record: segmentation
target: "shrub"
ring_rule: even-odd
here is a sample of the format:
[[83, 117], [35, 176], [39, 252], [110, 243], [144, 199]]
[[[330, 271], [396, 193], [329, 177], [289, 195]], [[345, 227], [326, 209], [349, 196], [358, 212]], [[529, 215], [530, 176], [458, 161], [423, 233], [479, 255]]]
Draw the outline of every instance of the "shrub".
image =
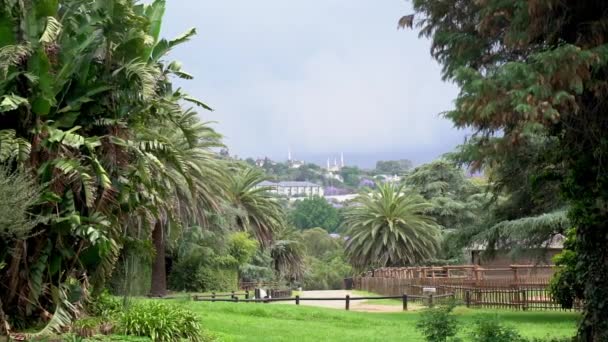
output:
[[157, 302], [145, 302], [134, 304], [130, 309], [118, 316], [118, 331], [126, 335], [145, 336], [149, 337], [154, 341], [164, 342], [175, 341], [179, 341], [183, 338], [190, 341], [201, 342], [203, 340], [197, 316], [190, 311], [166, 304]]
[[72, 324], [72, 330], [76, 336], [85, 338], [92, 337], [97, 331], [100, 322], [98, 318], [86, 317], [88, 318], [83, 318], [76, 321]]
[[416, 326], [422, 333], [426, 341], [431, 342], [456, 342], [461, 340], [456, 336], [458, 332], [458, 326], [459, 324], [457, 320], [452, 314], [455, 305], [451, 304], [447, 306], [438, 307], [424, 311], [421, 315], [419, 320]]
[[512, 327], [503, 325], [499, 320], [498, 317], [480, 317], [476, 322], [474, 327], [470, 334], [471, 342], [525, 342], [526, 340]]
[[100, 316], [106, 317], [114, 315], [122, 310], [122, 305], [120, 300], [110, 295], [108, 291], [104, 290], [102, 293], [95, 297], [87, 304], [86, 310], [91, 316], [102, 317]]
[[181, 291], [201, 292], [214, 291], [222, 291], [235, 290], [238, 286], [238, 272], [236, 266], [228, 267], [219, 267], [203, 265], [193, 258], [188, 258], [178, 262], [175, 264], [169, 277], [169, 285], [171, 289]]

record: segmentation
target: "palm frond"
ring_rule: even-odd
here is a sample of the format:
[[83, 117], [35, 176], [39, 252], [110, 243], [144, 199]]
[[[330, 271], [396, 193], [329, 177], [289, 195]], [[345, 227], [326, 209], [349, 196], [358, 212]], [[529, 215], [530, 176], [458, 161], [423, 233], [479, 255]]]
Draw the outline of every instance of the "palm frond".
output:
[[50, 16], [46, 18], [46, 26], [41, 37], [39, 41], [44, 44], [49, 44], [55, 42], [62, 31], [62, 24], [54, 17]]

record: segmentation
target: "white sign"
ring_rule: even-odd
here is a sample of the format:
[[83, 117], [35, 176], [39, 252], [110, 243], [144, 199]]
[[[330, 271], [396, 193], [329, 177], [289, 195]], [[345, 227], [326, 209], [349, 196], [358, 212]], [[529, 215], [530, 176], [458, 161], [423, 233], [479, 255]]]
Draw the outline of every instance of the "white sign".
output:
[[423, 293], [436, 293], [436, 288], [429, 287], [425, 287], [424, 289], [423, 287]]

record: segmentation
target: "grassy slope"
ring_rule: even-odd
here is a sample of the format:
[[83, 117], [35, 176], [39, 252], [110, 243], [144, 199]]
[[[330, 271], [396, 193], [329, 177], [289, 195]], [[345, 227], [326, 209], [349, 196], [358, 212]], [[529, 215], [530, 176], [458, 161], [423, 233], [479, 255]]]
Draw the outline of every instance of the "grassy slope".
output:
[[[422, 341], [421, 337], [415, 327], [419, 314], [414, 312], [398, 313], [365, 313], [300, 306], [274, 304], [232, 303], [212, 303], [177, 301], [176, 302], [194, 311], [201, 316], [203, 326], [226, 341], [398, 341]], [[574, 335], [577, 314], [558, 312], [529, 312], [472, 310], [459, 307], [456, 312], [465, 327], [471, 326], [477, 315], [498, 315], [504, 323], [516, 326], [521, 333], [528, 337], [562, 337]]]

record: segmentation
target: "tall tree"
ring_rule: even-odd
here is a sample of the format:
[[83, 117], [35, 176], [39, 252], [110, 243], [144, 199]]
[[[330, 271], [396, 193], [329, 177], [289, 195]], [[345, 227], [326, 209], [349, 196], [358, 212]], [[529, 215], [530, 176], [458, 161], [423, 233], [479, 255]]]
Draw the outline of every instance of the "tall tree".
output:
[[475, 224], [486, 199], [483, 195], [485, 189], [465, 177], [465, 171], [446, 159], [442, 159], [417, 167], [405, 177], [404, 182], [408, 188], [420, 194], [433, 205], [428, 212], [443, 229], [455, 230]]
[[329, 232], [334, 232], [340, 224], [340, 217], [337, 209], [335, 208], [322, 197], [317, 196], [296, 201], [290, 215], [290, 219], [295, 226], [300, 229], [306, 229], [319, 227], [324, 229]]
[[266, 178], [263, 173], [256, 169], [240, 164], [235, 166], [231, 173], [229, 187], [229, 203], [239, 210], [237, 214], [237, 224], [241, 229], [250, 231], [256, 238], [262, 247], [267, 247], [271, 245], [274, 237], [274, 234], [285, 227], [285, 215], [283, 209], [275, 196], [271, 193], [269, 188], [260, 185]]
[[13, 234], [1, 237], [0, 264], [6, 265], [0, 272], [0, 306], [11, 321], [25, 325], [46, 312], [56, 312], [58, 317], [66, 317], [67, 306], [57, 299], [67, 297], [65, 284], [80, 280], [83, 286], [90, 280], [95, 288], [101, 288], [111, 272], [125, 241], [142, 242], [150, 240], [153, 226], [178, 227], [185, 215], [190, 219], [199, 218], [200, 206], [188, 207], [185, 203], [210, 203], [217, 192], [209, 176], [213, 168], [206, 165], [213, 157], [208, 149], [210, 129], [198, 122], [194, 113], [182, 110], [179, 104], [189, 101], [206, 108], [204, 104], [171, 87], [171, 76], [191, 78], [177, 63], [163, 63], [166, 52], [192, 35], [192, 30], [172, 41], [158, 39], [165, 1], [157, 0], [148, 5], [139, 5], [130, 0], [2, 1], [0, 8], [0, 163], [8, 169], [30, 174], [40, 187], [41, 196], [30, 212], [37, 217], [43, 217], [26, 236]]
[[405, 159], [401, 159], [399, 160], [377, 161], [376, 166], [375, 172], [380, 173], [392, 175], [400, 175], [405, 173], [413, 167], [412, 161]]
[[[584, 313], [578, 331], [579, 339], [586, 341], [608, 341], [608, 321], [602, 318], [608, 316], [608, 240], [605, 224], [608, 219], [608, 175], [604, 170], [608, 145], [607, 140], [608, 122], [604, 114], [608, 109], [605, 99], [608, 92], [608, 27], [606, 23], [608, 5], [605, 1], [587, 0], [572, 2], [550, 0], [540, 1], [517, 0], [513, 1], [490, 0], [475, 2], [432, 0], [413, 0], [416, 15], [420, 16], [421, 35], [433, 38], [431, 53], [443, 66], [443, 77], [454, 81], [460, 86], [461, 91], [456, 101], [456, 109], [446, 114], [460, 127], [472, 127], [480, 138], [477, 142], [480, 162], [488, 151], [497, 150], [510, 153], [514, 147], [525, 143], [521, 138], [529, 130], [541, 125], [557, 142], [564, 172], [560, 180], [561, 191], [570, 207], [569, 216], [577, 231], [575, 247], [578, 275], [576, 281], [584, 287]], [[403, 26], [411, 26], [414, 20], [413, 16], [406, 16], [399, 22]]]
[[439, 241], [439, 229], [434, 219], [425, 213], [432, 205], [426, 201], [418, 194], [406, 191], [404, 187], [387, 183], [378, 185], [376, 190], [370, 193], [363, 193], [353, 201], [353, 205], [345, 209], [343, 225], [348, 229], [347, 234], [346, 253], [354, 267], [365, 268], [371, 266], [389, 266], [412, 265], [433, 258], [437, 252]]

